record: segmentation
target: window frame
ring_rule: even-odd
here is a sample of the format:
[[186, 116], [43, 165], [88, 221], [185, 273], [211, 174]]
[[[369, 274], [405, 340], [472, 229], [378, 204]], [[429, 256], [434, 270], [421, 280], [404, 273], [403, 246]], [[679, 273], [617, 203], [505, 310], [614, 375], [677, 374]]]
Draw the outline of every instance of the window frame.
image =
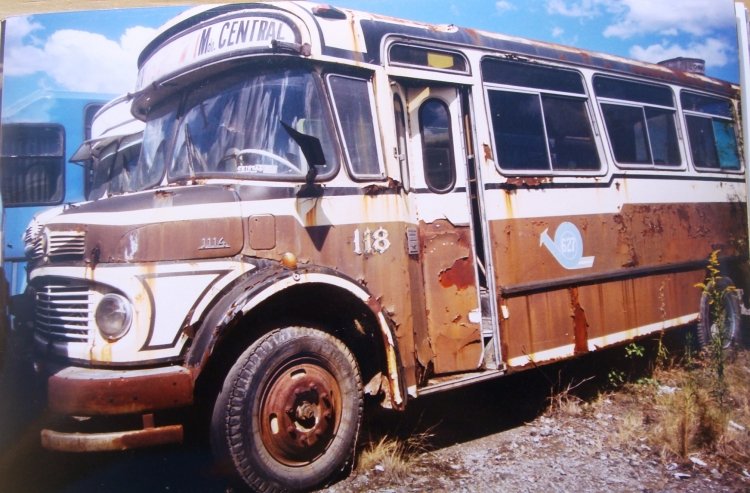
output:
[[[465, 55], [461, 52], [443, 48], [436, 48], [432, 46], [415, 42], [412, 40], [396, 40], [387, 46], [387, 58], [389, 66], [400, 67], [404, 67], [439, 72], [448, 74], [467, 75], [471, 76], [471, 65]], [[392, 59], [391, 52], [394, 47], [403, 47], [430, 52], [437, 54], [443, 54], [454, 57], [463, 61], [465, 67], [463, 70], [447, 68], [441, 68], [423, 64], [406, 62]]]
[[[735, 139], [735, 144], [741, 143], [741, 137], [738, 133], [739, 124], [735, 118], [736, 116], [734, 104], [730, 98], [720, 96], [691, 90], [681, 89], [679, 92], [679, 101], [685, 132], [688, 157], [693, 169], [701, 173], [713, 173], [744, 174], [745, 170], [744, 160], [742, 158], [742, 152], [738, 144], [736, 149], [738, 160], [740, 165], [738, 169], [722, 168], [720, 162], [718, 168], [712, 168], [698, 165], [695, 161], [693, 155], [692, 144], [687, 120], [689, 116], [699, 117], [707, 119], [712, 123], [713, 128], [714, 119], [730, 123], [733, 127]], [[729, 104], [733, 114], [729, 117], [716, 114], [697, 111], [683, 108], [682, 97], [685, 93], [693, 95], [706, 97], [725, 101]], [[715, 133], [714, 135], [714, 145], [716, 144]]]
[[[358, 76], [336, 72], [330, 72], [325, 74], [325, 80], [331, 104], [332, 113], [335, 120], [336, 129], [347, 172], [352, 179], [359, 182], [374, 181], [381, 181], [385, 180], [386, 176], [384, 157], [382, 149], [381, 134], [375, 100], [371, 74], [367, 76]], [[353, 166], [347, 143], [346, 136], [339, 113], [335, 92], [331, 83], [332, 78], [350, 79], [366, 83], [373, 131], [373, 138], [375, 145], [377, 166], [379, 172], [376, 174], [371, 174], [357, 173]]]
[[[593, 89], [593, 96], [596, 100], [603, 127], [603, 131], [606, 135], [607, 143], [613, 163], [620, 169], [653, 170], [680, 172], [687, 170], [687, 160], [684, 147], [684, 135], [682, 131], [682, 123], [679, 116], [680, 110], [677, 104], [674, 88], [666, 84], [656, 84], [649, 81], [631, 79], [604, 73], [594, 73], [591, 78], [591, 82]], [[603, 104], [640, 109], [645, 127], [645, 136], [651, 163], [631, 163], [618, 161], [615, 151], [613, 140], [610, 135], [603, 106]], [[660, 164], [655, 162], [651, 135], [648, 124], [647, 108], [667, 111], [672, 113], [676, 146], [681, 161], [677, 164]], [[671, 95], [673, 106], [671, 107], [649, 102], [639, 101], [628, 99], [618, 99], [614, 97], [596, 95], [596, 81], [598, 77], [629, 83], [645, 85], [667, 89]]]
[[[394, 92], [392, 99], [394, 110], [394, 115], [396, 142], [396, 158], [398, 162], [401, 175], [401, 182], [404, 189], [408, 193], [411, 189], [411, 185], [409, 152], [408, 117], [405, 100], [399, 92]], [[397, 111], [397, 105], [401, 107]], [[403, 136], [399, 132], [403, 130]], [[403, 137], [403, 143], [400, 141]]]
[[[592, 107], [592, 100], [584, 74], [580, 71], [572, 68], [527, 61], [509, 60], [503, 59], [496, 56], [487, 56], [480, 59], [480, 67], [487, 61], [493, 61], [528, 64], [533, 67], [541, 67], [545, 69], [556, 70], [577, 74], [581, 82], [582, 92], [570, 92], [540, 87], [520, 86], [488, 81], [483, 73], [482, 78], [482, 87], [485, 100], [485, 107], [496, 169], [502, 176], [559, 176], [582, 177], [599, 177], [607, 174], [607, 161], [604, 157], [600, 135], [599, 126]], [[495, 136], [495, 129], [490, 101], [490, 91], [498, 91], [535, 96], [538, 102], [541, 112], [544, 143], [546, 150], [548, 168], [544, 169], [513, 169], [503, 168], [499, 158], [500, 154]], [[582, 101], [587, 118], [594, 150], [599, 161], [597, 169], [557, 169], [553, 167], [547, 127], [547, 119], [544, 113], [544, 95], [562, 99]]]
[[[4, 203], [5, 209], [16, 208], [31, 207], [46, 206], [45, 207], [58, 205], [65, 202], [67, 191], [67, 169], [66, 150], [67, 140], [66, 130], [64, 126], [58, 123], [12, 123], [10, 122], [6, 125], [12, 125], [21, 128], [32, 128], [53, 129], [59, 132], [61, 144], [61, 150], [59, 155], [41, 155], [37, 154], [11, 155], [4, 155], [3, 149], [0, 149], [0, 161], [11, 160], [40, 158], [46, 161], [56, 160], [55, 165], [58, 166], [60, 171], [57, 180], [59, 184], [59, 197], [54, 197], [50, 200], [44, 201], [32, 201], [9, 203], [6, 196]], [[3, 165], [0, 174], [3, 184], [7, 175], [7, 165]], [[2, 137], [7, 139], [7, 133]], [[25, 171], [27, 171], [30, 166], [27, 166]]]
[[[437, 97], [431, 96], [422, 101], [419, 106], [417, 118], [418, 119], [420, 138], [420, 151], [422, 155], [422, 170], [424, 183], [431, 192], [438, 194], [447, 194], [451, 192], [456, 188], [457, 178], [456, 150], [453, 137], [454, 131], [450, 106], [446, 101]], [[428, 178], [428, 162], [425, 156], [425, 145], [423, 117], [423, 110], [427, 103], [431, 102], [436, 102], [444, 108], [447, 116], [448, 129], [447, 130], [449, 149], [451, 180], [445, 188], [439, 188], [435, 187]]]

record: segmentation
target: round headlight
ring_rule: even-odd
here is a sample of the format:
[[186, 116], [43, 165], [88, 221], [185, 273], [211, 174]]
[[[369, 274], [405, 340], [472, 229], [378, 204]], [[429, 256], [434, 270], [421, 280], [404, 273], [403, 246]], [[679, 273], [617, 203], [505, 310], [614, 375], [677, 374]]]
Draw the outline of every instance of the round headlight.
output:
[[107, 340], [112, 341], [119, 339], [129, 330], [132, 319], [132, 307], [128, 300], [122, 296], [117, 294], [107, 294], [101, 300], [96, 308], [95, 319], [100, 332]]

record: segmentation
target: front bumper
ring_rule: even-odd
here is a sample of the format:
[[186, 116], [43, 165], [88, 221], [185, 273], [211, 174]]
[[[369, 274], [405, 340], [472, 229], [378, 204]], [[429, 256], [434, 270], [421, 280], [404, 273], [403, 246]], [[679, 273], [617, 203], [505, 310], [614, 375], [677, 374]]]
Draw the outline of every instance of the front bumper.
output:
[[63, 432], [46, 429], [41, 432], [43, 447], [53, 450], [75, 452], [118, 450], [181, 442], [183, 437], [182, 425], [154, 426], [153, 412], [187, 406], [193, 403], [193, 380], [190, 371], [180, 365], [152, 369], [130, 370], [110, 370], [67, 367], [48, 378], [48, 406], [53, 413], [70, 416], [94, 417], [142, 414], [142, 429], [100, 433], [77, 433]]

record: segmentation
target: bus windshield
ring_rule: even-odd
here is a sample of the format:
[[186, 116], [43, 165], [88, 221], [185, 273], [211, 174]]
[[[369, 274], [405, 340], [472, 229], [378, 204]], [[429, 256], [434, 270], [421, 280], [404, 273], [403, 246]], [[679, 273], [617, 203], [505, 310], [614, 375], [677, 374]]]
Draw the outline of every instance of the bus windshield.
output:
[[[303, 180], [307, 174], [308, 165], [300, 147], [291, 135], [297, 132], [315, 137], [320, 141], [327, 162], [318, 168], [318, 176], [325, 177], [335, 170], [338, 159], [333, 134], [332, 119], [326, 104], [320, 79], [312, 73], [299, 69], [289, 69], [284, 71], [262, 72], [254, 74], [240, 73], [215, 79], [192, 89], [181, 98], [175, 98], [165, 104], [153, 118], [149, 116], [144, 136], [143, 149], [138, 169], [143, 179], [141, 184], [146, 185], [155, 178], [160, 167], [167, 166], [169, 182], [201, 177], [225, 177], [259, 179]], [[169, 152], [164, 143], [169, 140], [175, 141]], [[167, 152], [171, 154], [171, 159], [164, 159]]]

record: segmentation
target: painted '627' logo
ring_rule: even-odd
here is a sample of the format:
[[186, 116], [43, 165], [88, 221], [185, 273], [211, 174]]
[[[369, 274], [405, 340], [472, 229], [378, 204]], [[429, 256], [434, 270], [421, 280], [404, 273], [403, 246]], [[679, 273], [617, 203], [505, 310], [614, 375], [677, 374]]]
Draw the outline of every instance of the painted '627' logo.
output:
[[554, 240], [549, 236], [547, 228], [540, 234], [540, 246], [545, 246], [562, 267], [570, 270], [588, 268], [592, 267], [594, 262], [594, 256], [583, 257], [583, 241], [580, 232], [576, 226], [569, 222], [562, 222], [555, 231]]

